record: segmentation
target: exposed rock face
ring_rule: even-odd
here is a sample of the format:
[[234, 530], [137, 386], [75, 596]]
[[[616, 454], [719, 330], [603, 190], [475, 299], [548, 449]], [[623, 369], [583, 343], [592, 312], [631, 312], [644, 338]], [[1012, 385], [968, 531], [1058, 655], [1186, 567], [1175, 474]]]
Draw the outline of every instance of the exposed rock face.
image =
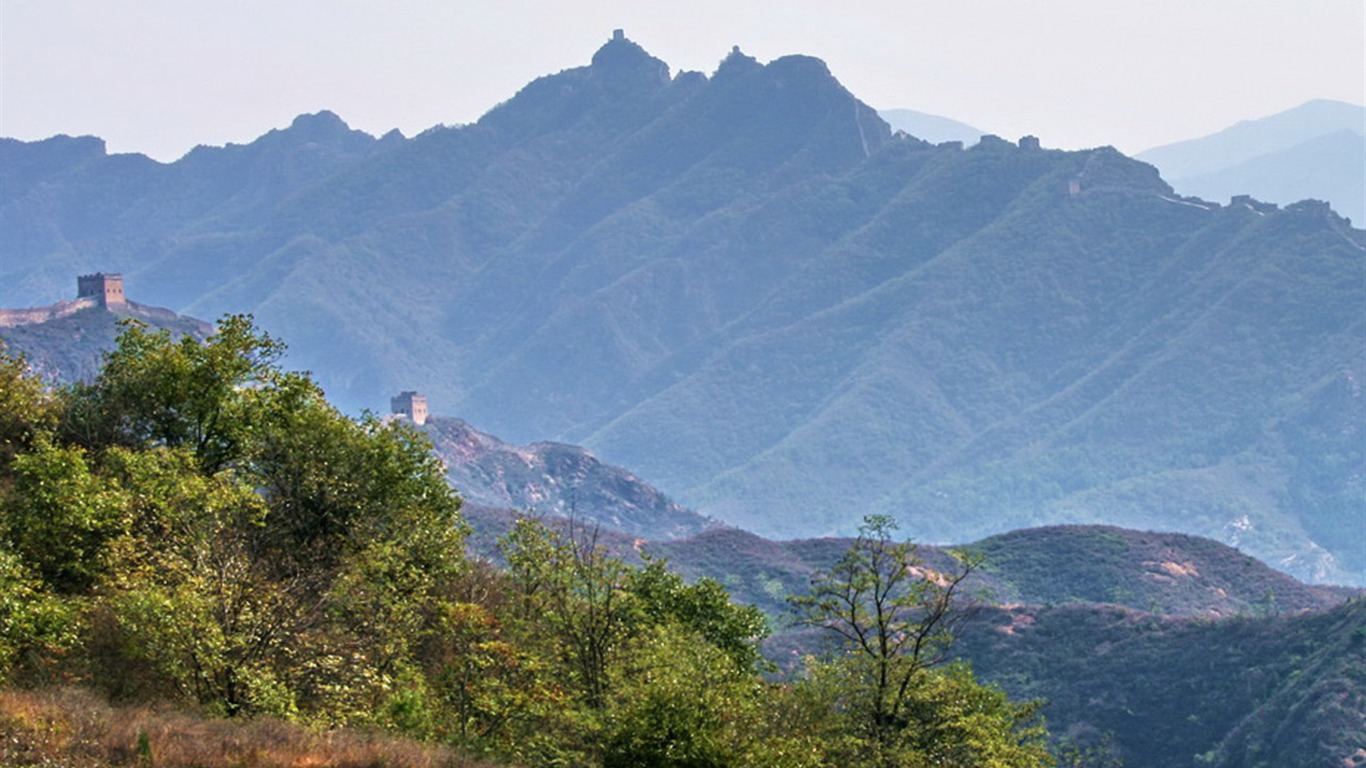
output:
[[426, 429], [447, 469], [449, 480], [466, 500], [488, 507], [507, 508], [540, 515], [568, 517], [632, 535], [665, 540], [693, 535], [720, 525], [682, 507], [625, 469], [603, 463], [582, 448], [558, 443], [536, 443], [522, 446], [508, 444], [455, 418], [430, 417]]

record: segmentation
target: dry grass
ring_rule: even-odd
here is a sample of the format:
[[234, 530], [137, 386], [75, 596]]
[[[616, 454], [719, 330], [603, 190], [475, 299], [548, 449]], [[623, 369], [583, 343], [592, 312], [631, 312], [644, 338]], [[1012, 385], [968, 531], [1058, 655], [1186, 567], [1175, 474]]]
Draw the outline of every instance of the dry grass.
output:
[[0, 691], [0, 767], [81, 768], [124, 766], [140, 768], [437, 768], [494, 768], [491, 764], [470, 760], [443, 749], [378, 734], [346, 730], [321, 732], [272, 719], [237, 721], [206, 719], [185, 713], [144, 708], [113, 708], [88, 691], [77, 689], [55, 689], [39, 691]]

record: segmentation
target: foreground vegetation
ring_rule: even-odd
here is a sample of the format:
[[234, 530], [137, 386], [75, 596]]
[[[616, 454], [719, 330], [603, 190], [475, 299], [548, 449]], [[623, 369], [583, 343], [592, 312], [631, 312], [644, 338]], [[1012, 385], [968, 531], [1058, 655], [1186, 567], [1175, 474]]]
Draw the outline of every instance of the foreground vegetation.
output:
[[[0, 358], [0, 673], [11, 686], [3, 713], [5, 763], [45, 764], [49, 737], [119, 746], [88, 750], [91, 763], [170, 765], [175, 748], [152, 737], [183, 727], [217, 733], [211, 722], [152, 717], [148, 725], [111, 732], [105, 707], [171, 705], [253, 724], [253, 733], [326, 734], [341, 726], [405, 737], [479, 758], [531, 766], [1034, 766], [1051, 764], [1035, 709], [976, 682], [966, 666], [942, 664], [958, 614], [957, 587], [977, 563], [962, 557], [951, 570], [925, 568], [910, 547], [893, 542], [890, 520], [873, 519], [839, 565], [819, 577], [812, 598], [799, 604], [805, 621], [848, 639], [846, 653], [805, 663], [801, 678], [781, 683], [766, 681], [756, 642], [767, 633], [762, 612], [733, 604], [718, 581], [685, 582], [656, 559], [634, 567], [607, 555], [591, 529], [520, 520], [500, 542], [505, 570], [466, 557], [458, 502], [423, 436], [401, 422], [345, 418], [307, 376], [279, 369], [282, 346], [241, 317], [229, 317], [207, 343], [129, 325], [93, 381], [52, 390], [27, 373], [22, 359]], [[453, 757], [407, 745], [413, 758], [357, 757], [352, 764], [435, 765]], [[74, 684], [91, 691], [24, 698], [23, 690]], [[240, 743], [208, 734], [196, 744]], [[340, 752], [320, 758], [326, 764], [348, 764]], [[338, 750], [362, 749], [337, 736]], [[192, 756], [182, 764], [217, 764]]]

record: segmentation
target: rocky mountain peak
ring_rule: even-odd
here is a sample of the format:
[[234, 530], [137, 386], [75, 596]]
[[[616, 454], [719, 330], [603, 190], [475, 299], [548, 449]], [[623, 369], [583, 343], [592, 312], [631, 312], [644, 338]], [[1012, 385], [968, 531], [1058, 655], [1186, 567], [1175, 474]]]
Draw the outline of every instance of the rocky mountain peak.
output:
[[316, 113], [298, 115], [290, 124], [288, 131], [294, 134], [315, 141], [325, 140], [329, 137], [349, 133], [351, 129], [339, 116], [328, 110], [323, 110]]
[[718, 80], [758, 70], [763, 68], [756, 58], [744, 54], [738, 45], [733, 47], [731, 51], [721, 62], [714, 76]]
[[316, 113], [299, 115], [293, 120], [288, 128], [272, 133], [284, 146], [299, 147], [310, 145], [318, 145], [344, 151], [362, 151], [377, 141], [374, 137], [362, 131], [352, 129], [339, 115], [327, 110], [323, 110]]
[[671, 79], [668, 64], [652, 56], [639, 45], [625, 37], [624, 32], [619, 29], [614, 31], [613, 37], [594, 54], [591, 60], [591, 70], [594, 76], [610, 82], [633, 82], [666, 85]]

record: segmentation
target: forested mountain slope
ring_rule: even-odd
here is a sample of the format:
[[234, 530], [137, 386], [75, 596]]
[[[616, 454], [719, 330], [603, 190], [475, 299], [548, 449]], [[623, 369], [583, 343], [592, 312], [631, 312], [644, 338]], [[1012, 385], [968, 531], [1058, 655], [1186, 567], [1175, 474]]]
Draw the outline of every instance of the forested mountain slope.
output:
[[[1224, 545], [1198, 537], [1096, 526], [1062, 526], [1013, 531], [964, 546], [984, 557], [981, 568], [965, 582], [965, 593], [980, 602], [953, 649], [986, 681], [1002, 686], [1012, 697], [1040, 699], [1052, 734], [1091, 754], [1081, 765], [1114, 765], [1104, 755], [1133, 767], [1326, 765], [1351, 764], [1365, 731], [1366, 603], [1359, 590], [1306, 585]], [[848, 539], [770, 541], [738, 530], [717, 530], [681, 540], [645, 544], [643, 549], [691, 578], [709, 577], [725, 583], [738, 601], [763, 607], [778, 631], [766, 644], [766, 653], [786, 669], [805, 654], [831, 647], [832, 633], [794, 626], [788, 595], [807, 595], [817, 574], [830, 572], [854, 542]], [[919, 547], [924, 567], [952, 574], [954, 561], [940, 548]], [[640, 543], [606, 537], [607, 542], [633, 557]], [[490, 525], [487, 517], [475, 518], [476, 532]]]
[[607, 462], [630, 467], [693, 510], [771, 536], [845, 533], [867, 512], [893, 513], [913, 538], [946, 543], [1041, 523], [1104, 522], [1217, 536], [1308, 579], [1366, 581], [1366, 543], [1361, 539], [1364, 417], [1357, 383], [1366, 372], [1366, 255], [1363, 236], [1322, 204], [1222, 206], [1176, 196], [1151, 168], [1107, 148], [1069, 153], [989, 138], [968, 150], [898, 137], [815, 59], [793, 55], [764, 65], [734, 50], [712, 75], [676, 74], [627, 39], [609, 41], [587, 66], [540, 78], [471, 126], [435, 128], [411, 139], [365, 137], [326, 113], [304, 118], [247, 146], [199, 150], [168, 166], [135, 156], [107, 156], [92, 138], [0, 143], [0, 306], [51, 300], [73, 271], [122, 270], [157, 302], [207, 317], [245, 309], [292, 344], [291, 364], [311, 370], [344, 408], [374, 407], [400, 388], [426, 391], [437, 413], [457, 415], [514, 443], [548, 440], [583, 444]]
[[[318, 714], [537, 764], [562, 764], [565, 754], [602, 752], [590, 709], [564, 720], [565, 696], [537, 697], [535, 681], [579, 647], [565, 628], [605, 627], [619, 641], [606, 652], [627, 664], [611, 679], [644, 682], [643, 745], [710, 742], [721, 722], [727, 742], [844, 765], [820, 752], [851, 742], [840, 699], [813, 698], [814, 710], [790, 703], [863, 675], [826, 676], [839, 659], [813, 663], [802, 654], [828, 648], [839, 602], [818, 609], [824, 618], [794, 624], [806, 596], [830, 593], [850, 571], [916, 580], [902, 596], [929, 595], [915, 612], [928, 618], [950, 584], [960, 600], [943, 620], [963, 633], [951, 651], [1015, 698], [1039, 698], [1055, 738], [1136, 766], [1352, 764], [1363, 734], [1366, 639], [1360, 590], [1304, 584], [1220, 543], [1179, 533], [1146, 533], [1106, 526], [1058, 526], [1010, 532], [970, 544], [963, 561], [942, 547], [900, 548], [886, 520], [867, 519], [862, 538], [771, 541], [738, 529], [717, 529], [670, 541], [646, 542], [635, 533], [708, 526], [630, 474], [570, 445], [508, 445], [457, 420], [434, 417], [427, 425], [441, 458], [418, 432], [396, 420], [349, 420], [328, 406], [306, 376], [273, 367], [280, 344], [231, 316], [207, 344], [132, 328], [92, 383], [53, 392], [0, 354], [0, 592], [10, 596], [0, 628], [0, 681], [77, 680], [116, 700], [189, 700], [219, 714]], [[1031, 728], [1033, 704], [1018, 709], [956, 667], [915, 684], [918, 742], [933, 751], [954, 743], [992, 751], [1020, 740], [1031, 749], [1022, 765], [1040, 765], [1043, 731]], [[764, 647], [783, 670], [810, 676], [774, 686], [752, 678], [715, 701], [716, 660], [753, 672], [766, 611], [777, 633]], [[441, 474], [480, 494], [578, 518], [529, 520], [508, 510], [458, 504]], [[63, 750], [58, 740], [30, 738], [32, 716], [0, 723], [19, 757]], [[609, 716], [612, 754], [636, 750], [634, 713], [617, 693]], [[970, 710], [994, 741], [956, 741], [962, 696], [987, 708]], [[691, 621], [679, 644], [653, 647], [662, 621]], [[672, 730], [649, 718], [692, 712], [702, 716]], [[579, 681], [585, 667], [573, 666], [565, 681]], [[543, 658], [530, 652], [555, 636]], [[607, 765], [654, 764], [634, 757]]]
[[1366, 729], [1366, 699], [1361, 692], [1366, 673], [1366, 601], [1358, 599], [1324, 611], [1265, 616], [1249, 616], [1215, 621], [1165, 618], [1113, 607], [1080, 604], [1046, 607], [1029, 606], [985, 611], [956, 646], [983, 678], [1001, 685], [1013, 695], [1046, 697], [1049, 726], [1083, 743], [1105, 744], [1128, 766], [1155, 768], [1200, 765], [1239, 768], [1254, 766], [1348, 766], [1360, 764]]

